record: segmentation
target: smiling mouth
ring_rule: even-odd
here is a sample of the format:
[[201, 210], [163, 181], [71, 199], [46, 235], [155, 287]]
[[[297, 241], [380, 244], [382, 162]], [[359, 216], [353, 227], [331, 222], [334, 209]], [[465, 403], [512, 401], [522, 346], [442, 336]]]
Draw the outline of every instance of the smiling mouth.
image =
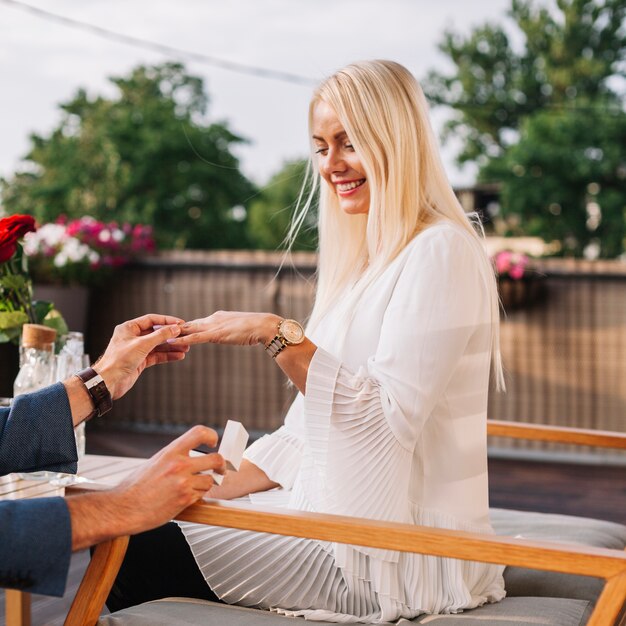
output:
[[363, 185], [366, 181], [366, 178], [358, 180], [345, 183], [340, 183], [336, 184], [336, 189], [337, 187], [338, 192], [343, 193], [349, 192]]

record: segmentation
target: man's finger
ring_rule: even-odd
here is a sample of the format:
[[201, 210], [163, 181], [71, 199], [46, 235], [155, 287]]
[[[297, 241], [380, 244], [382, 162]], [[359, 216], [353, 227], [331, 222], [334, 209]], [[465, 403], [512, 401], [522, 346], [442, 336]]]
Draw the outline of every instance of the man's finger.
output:
[[183, 353], [189, 352], [190, 348], [189, 346], [180, 344], [172, 343], [166, 343], [168, 342], [157, 345], [152, 352], [185, 352]]
[[151, 367], [157, 365], [173, 362], [182, 361], [186, 356], [186, 352], [158, 352], [154, 351], [146, 357], [146, 367]]
[[199, 474], [194, 476], [191, 484], [193, 489], [199, 492], [199, 499], [203, 496], [214, 486], [215, 482], [210, 474]]
[[198, 447], [203, 444], [209, 447], [216, 447], [218, 440], [218, 436], [214, 429], [201, 425], [197, 425], [192, 428], [169, 444], [167, 448], [180, 452], [188, 452], [194, 448]]
[[180, 325], [176, 324], [171, 324], [169, 325], [164, 325], [160, 328], [150, 333], [137, 338], [137, 340], [147, 353], [149, 353], [159, 345], [165, 343], [170, 339], [177, 337], [180, 333]]
[[195, 456], [191, 457], [190, 461], [192, 470], [195, 473], [206, 472], [204, 471], [212, 470], [222, 475], [226, 470], [226, 465], [222, 456], [216, 453], [204, 454], [200, 453]]

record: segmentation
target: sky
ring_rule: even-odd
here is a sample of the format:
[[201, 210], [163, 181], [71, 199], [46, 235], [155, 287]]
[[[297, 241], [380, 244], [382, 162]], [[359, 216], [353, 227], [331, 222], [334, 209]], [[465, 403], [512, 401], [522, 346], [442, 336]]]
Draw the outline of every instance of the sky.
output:
[[[221, 59], [298, 74], [318, 81], [349, 62], [363, 59], [388, 58], [406, 65], [419, 80], [431, 69], [450, 71], [450, 63], [437, 47], [446, 28], [466, 34], [474, 27], [487, 21], [503, 21], [510, 0], [306, 0], [90, 0], [24, 0], [32, 6], [121, 33]], [[172, 60], [171, 56], [109, 40], [28, 13], [5, 0], [0, 0], [0, 176], [7, 176], [20, 167], [20, 161], [29, 148], [29, 133], [48, 134], [60, 121], [59, 103], [69, 100], [81, 86], [91, 94], [114, 95], [106, 77], [127, 75], [134, 66]], [[312, 87], [241, 74], [183, 58], [189, 72], [203, 78], [210, 98], [209, 115], [211, 121], [227, 121], [231, 130], [250, 142], [236, 149], [244, 173], [261, 186], [288, 160], [306, 156], [308, 146], [306, 120]], [[444, 145], [442, 153], [451, 183], [458, 186], [472, 184], [475, 172], [471, 165], [461, 170], [454, 165], [455, 144]], [[439, 108], [430, 116], [438, 133], [448, 113]]]

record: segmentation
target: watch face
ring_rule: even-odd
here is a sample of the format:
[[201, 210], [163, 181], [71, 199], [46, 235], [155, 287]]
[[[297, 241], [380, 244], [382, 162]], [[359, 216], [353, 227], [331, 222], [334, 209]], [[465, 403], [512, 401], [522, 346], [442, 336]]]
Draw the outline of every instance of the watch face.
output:
[[288, 344], [300, 344], [304, 339], [304, 330], [298, 322], [294, 320], [286, 319], [280, 324], [280, 332]]

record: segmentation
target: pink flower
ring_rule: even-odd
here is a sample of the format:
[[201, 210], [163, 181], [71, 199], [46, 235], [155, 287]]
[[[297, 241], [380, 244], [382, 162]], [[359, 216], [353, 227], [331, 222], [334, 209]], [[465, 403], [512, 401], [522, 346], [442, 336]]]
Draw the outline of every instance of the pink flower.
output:
[[499, 253], [495, 257], [495, 263], [498, 274], [503, 274], [509, 271], [511, 264], [512, 253], [508, 251], [504, 251]]
[[523, 278], [526, 272], [526, 269], [529, 264], [529, 258], [524, 254], [506, 250], [497, 253], [493, 258], [493, 260], [497, 274], [502, 277], [508, 277], [514, 280], [519, 280]]
[[517, 280], [521, 279], [523, 277], [524, 273], [524, 269], [522, 266], [518, 265], [519, 266], [513, 266], [509, 271], [509, 275], [512, 279]]

